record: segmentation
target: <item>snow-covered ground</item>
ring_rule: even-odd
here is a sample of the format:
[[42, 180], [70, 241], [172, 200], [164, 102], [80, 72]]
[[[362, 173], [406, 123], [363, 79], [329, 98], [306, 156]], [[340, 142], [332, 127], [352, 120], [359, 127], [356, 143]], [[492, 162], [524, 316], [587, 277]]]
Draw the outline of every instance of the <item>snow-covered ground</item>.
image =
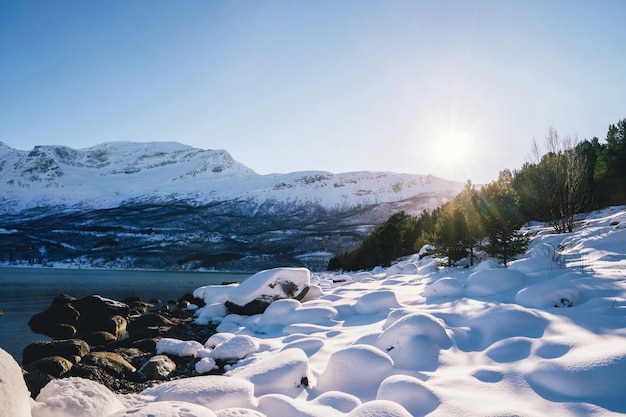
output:
[[[201, 376], [159, 384], [138, 395], [116, 395], [92, 381], [75, 378], [52, 381], [30, 406], [33, 417], [80, 416], [100, 417], [305, 416], [614, 416], [626, 414], [626, 207], [616, 207], [593, 213], [574, 234], [556, 235], [540, 224], [527, 229], [534, 235], [528, 254], [504, 268], [488, 260], [472, 268], [437, 268], [432, 259], [413, 257], [386, 269], [340, 275], [324, 274], [311, 276], [312, 288], [302, 302], [291, 300], [276, 301], [261, 315], [246, 317], [226, 314], [222, 304], [232, 290], [240, 298], [257, 289], [233, 286], [220, 288], [204, 287], [197, 290], [210, 304], [197, 311], [199, 321], [219, 321], [219, 332], [204, 344], [165, 339], [158, 345], [162, 353], [194, 354], [200, 359], [196, 368], [201, 373], [212, 369], [217, 358], [237, 361], [224, 376]], [[6, 374], [20, 371], [9, 356], [0, 351], [0, 393], [1, 409], [26, 411], [29, 399], [19, 378], [4, 378]]]

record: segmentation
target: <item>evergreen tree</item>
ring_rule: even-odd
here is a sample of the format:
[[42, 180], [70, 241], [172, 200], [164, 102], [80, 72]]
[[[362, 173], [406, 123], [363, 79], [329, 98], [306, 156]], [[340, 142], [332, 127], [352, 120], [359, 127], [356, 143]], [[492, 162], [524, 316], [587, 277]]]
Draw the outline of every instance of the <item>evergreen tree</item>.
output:
[[486, 250], [488, 254], [502, 260], [505, 265], [517, 254], [524, 252], [527, 246], [528, 240], [525, 236], [521, 236], [517, 230], [525, 223], [525, 219], [520, 209], [519, 198], [511, 184], [512, 177], [510, 171], [503, 171], [500, 175], [499, 179], [483, 187], [480, 191], [480, 211], [487, 240]]

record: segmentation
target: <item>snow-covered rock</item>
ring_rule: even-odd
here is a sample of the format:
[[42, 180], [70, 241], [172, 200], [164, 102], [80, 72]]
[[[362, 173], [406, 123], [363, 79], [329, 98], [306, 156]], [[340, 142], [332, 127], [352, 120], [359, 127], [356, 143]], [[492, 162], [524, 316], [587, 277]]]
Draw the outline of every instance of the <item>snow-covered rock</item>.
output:
[[310, 271], [305, 268], [276, 268], [259, 272], [247, 279], [238, 286], [233, 288], [228, 295], [228, 299], [225, 304], [227, 309], [232, 313], [250, 315], [262, 313], [272, 302], [282, 299], [293, 299], [300, 300], [305, 296], [310, 284]]

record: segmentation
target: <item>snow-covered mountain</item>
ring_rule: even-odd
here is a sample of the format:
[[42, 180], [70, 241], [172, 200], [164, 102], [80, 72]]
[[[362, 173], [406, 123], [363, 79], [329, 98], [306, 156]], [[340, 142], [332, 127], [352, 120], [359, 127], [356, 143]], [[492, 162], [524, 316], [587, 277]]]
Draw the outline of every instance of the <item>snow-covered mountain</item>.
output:
[[124, 142], [107, 143], [84, 149], [75, 149], [63, 146], [38, 146], [29, 152], [13, 149], [0, 142], [0, 241], [12, 243], [0, 255], [7, 261], [44, 258], [51, 260], [69, 259], [123, 266], [166, 268], [187, 267], [255, 268], [276, 264], [307, 264], [306, 259], [326, 259], [333, 254], [354, 248], [371, 229], [399, 210], [414, 214], [436, 207], [457, 193], [463, 185], [430, 176], [375, 172], [342, 173], [312, 172], [260, 175], [237, 161], [225, 150], [204, 150], [173, 142], [140, 143]]

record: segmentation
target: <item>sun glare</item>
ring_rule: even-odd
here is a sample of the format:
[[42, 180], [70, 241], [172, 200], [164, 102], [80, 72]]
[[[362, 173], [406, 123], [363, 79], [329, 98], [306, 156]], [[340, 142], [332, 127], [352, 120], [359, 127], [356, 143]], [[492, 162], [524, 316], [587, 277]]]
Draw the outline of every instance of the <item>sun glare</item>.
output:
[[449, 176], [455, 176], [459, 173], [464, 173], [469, 162], [476, 154], [475, 143], [475, 139], [472, 133], [468, 131], [461, 131], [457, 129], [448, 129], [440, 131], [429, 141], [428, 148], [429, 157], [438, 167], [441, 170], [440, 175]]

